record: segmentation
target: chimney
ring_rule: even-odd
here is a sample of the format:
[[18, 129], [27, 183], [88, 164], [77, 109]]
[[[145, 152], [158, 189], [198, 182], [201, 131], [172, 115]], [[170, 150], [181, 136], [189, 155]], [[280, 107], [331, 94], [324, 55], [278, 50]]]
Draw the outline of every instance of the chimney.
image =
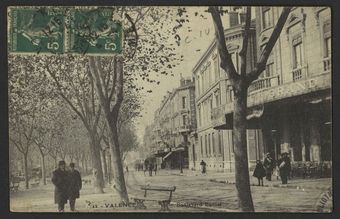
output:
[[239, 12], [234, 11], [230, 11], [229, 14], [229, 21], [230, 27], [233, 27], [239, 24], [238, 13]]
[[240, 22], [241, 24], [245, 23], [246, 19], [246, 12], [240, 12]]

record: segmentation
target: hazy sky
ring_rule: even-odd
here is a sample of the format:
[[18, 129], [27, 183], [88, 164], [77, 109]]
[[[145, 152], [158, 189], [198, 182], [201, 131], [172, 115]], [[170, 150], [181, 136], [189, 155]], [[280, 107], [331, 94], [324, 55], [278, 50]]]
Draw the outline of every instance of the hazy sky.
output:
[[[188, 14], [190, 15], [190, 23], [185, 25], [189, 26], [193, 30], [189, 33], [186, 27], [181, 29], [179, 33], [182, 40], [178, 53], [184, 56], [184, 61], [177, 67], [173, 70], [174, 76], [167, 76], [161, 75], [156, 78], [160, 81], [160, 85], [149, 84], [141, 80], [139, 83], [147, 89], [144, 90], [152, 89], [152, 93], [145, 93], [144, 102], [145, 100], [144, 108], [142, 112], [142, 116], [137, 123], [137, 129], [139, 138], [141, 144], [143, 138], [145, 126], [151, 124], [153, 121], [155, 110], [159, 107], [164, 95], [169, 91], [179, 86], [180, 74], [181, 72], [183, 77], [191, 77], [193, 68], [204, 52], [212, 42], [214, 37], [214, 27], [212, 21], [211, 15], [204, 12], [206, 19], [193, 15], [197, 11], [202, 11], [207, 9], [207, 7], [187, 7]], [[228, 20], [227, 16], [223, 16], [224, 27], [227, 27]]]

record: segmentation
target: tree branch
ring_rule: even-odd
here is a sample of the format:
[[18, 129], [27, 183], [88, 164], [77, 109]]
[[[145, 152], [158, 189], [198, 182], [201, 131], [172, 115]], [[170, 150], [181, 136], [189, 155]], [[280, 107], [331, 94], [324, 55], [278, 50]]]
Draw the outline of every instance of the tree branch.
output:
[[221, 68], [227, 73], [228, 77], [234, 85], [239, 79], [240, 75], [238, 75], [236, 71], [230, 55], [227, 49], [226, 44], [223, 25], [221, 19], [220, 15], [216, 6], [210, 6], [209, 8], [209, 12], [211, 13], [213, 20], [215, 29], [216, 41], [218, 52], [220, 56], [221, 64]]
[[274, 29], [267, 43], [260, 56], [260, 58], [255, 68], [252, 72], [248, 73], [246, 77], [246, 81], [249, 85], [252, 81], [256, 80], [265, 69], [268, 58], [277, 40], [281, 33], [285, 23], [291, 10], [291, 7], [284, 7], [282, 12]]
[[62, 90], [62, 86], [61, 85], [55, 76], [50, 70], [48, 66], [48, 64], [46, 67], [47, 71], [51, 77], [52, 77], [56, 84], [59, 92], [58, 92], [61, 97], [65, 100], [72, 109], [80, 118], [84, 123], [84, 124], [88, 124], [87, 123], [84, 117], [85, 115], [82, 114], [73, 104], [66, 96], [63, 92]]
[[240, 71], [241, 77], [244, 77], [246, 74], [246, 72], [247, 56], [248, 44], [250, 32], [251, 14], [251, 7], [249, 6], [247, 6], [246, 18], [245, 25], [244, 33], [243, 38], [242, 48], [239, 54], [240, 58]]

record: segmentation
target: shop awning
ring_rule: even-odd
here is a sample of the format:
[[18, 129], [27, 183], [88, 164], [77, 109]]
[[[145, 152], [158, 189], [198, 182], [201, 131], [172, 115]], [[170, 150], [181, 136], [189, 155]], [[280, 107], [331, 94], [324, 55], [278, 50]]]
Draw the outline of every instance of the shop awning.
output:
[[[247, 125], [246, 123], [247, 129], [256, 129], [260, 128], [260, 119], [262, 116], [264, 112], [264, 106], [262, 105], [260, 106], [259, 106], [247, 109]], [[226, 123], [222, 125], [213, 128], [218, 130], [229, 129], [233, 129], [233, 113], [230, 113], [225, 115], [225, 119]]]

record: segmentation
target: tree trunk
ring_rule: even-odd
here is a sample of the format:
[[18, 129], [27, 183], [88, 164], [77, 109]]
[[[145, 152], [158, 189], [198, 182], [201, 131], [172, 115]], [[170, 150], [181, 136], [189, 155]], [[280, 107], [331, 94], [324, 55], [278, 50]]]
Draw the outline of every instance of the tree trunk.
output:
[[85, 171], [87, 175], [88, 173], [88, 161], [89, 160], [85, 159]]
[[42, 175], [43, 185], [46, 185], [46, 172], [45, 159], [45, 155], [41, 153], [42, 168]]
[[57, 167], [57, 157], [54, 157], [54, 169], [58, 168]]
[[25, 188], [28, 189], [29, 189], [29, 183], [28, 168], [28, 154], [23, 154], [24, 163], [24, 167], [25, 183]]
[[100, 150], [100, 153], [102, 165], [104, 180], [105, 183], [105, 179], [107, 178], [107, 167], [106, 160], [106, 156], [105, 152], [107, 151], [104, 150]]
[[250, 187], [249, 171], [248, 164], [247, 146], [246, 135], [246, 127], [247, 97], [247, 88], [240, 87], [237, 91], [234, 87], [235, 95], [234, 103], [233, 122], [233, 138], [235, 162], [235, 175], [237, 194], [238, 194], [239, 206], [242, 211], [250, 212], [248, 211], [254, 211], [254, 209]]
[[92, 159], [92, 166], [93, 180], [93, 184], [95, 193], [104, 193], [103, 189], [104, 185], [104, 182], [102, 168], [100, 154], [100, 150], [99, 143], [96, 138], [94, 134], [91, 134], [90, 137], [90, 147]]
[[114, 187], [117, 191], [120, 197], [122, 202], [128, 203], [129, 202], [128, 195], [126, 188], [124, 176], [123, 167], [121, 160], [121, 156], [120, 152], [118, 136], [116, 123], [115, 121], [111, 121], [110, 125], [109, 123], [110, 129], [110, 133], [109, 131], [110, 137], [112, 144], [110, 148], [112, 166], [114, 167], [113, 170]]

